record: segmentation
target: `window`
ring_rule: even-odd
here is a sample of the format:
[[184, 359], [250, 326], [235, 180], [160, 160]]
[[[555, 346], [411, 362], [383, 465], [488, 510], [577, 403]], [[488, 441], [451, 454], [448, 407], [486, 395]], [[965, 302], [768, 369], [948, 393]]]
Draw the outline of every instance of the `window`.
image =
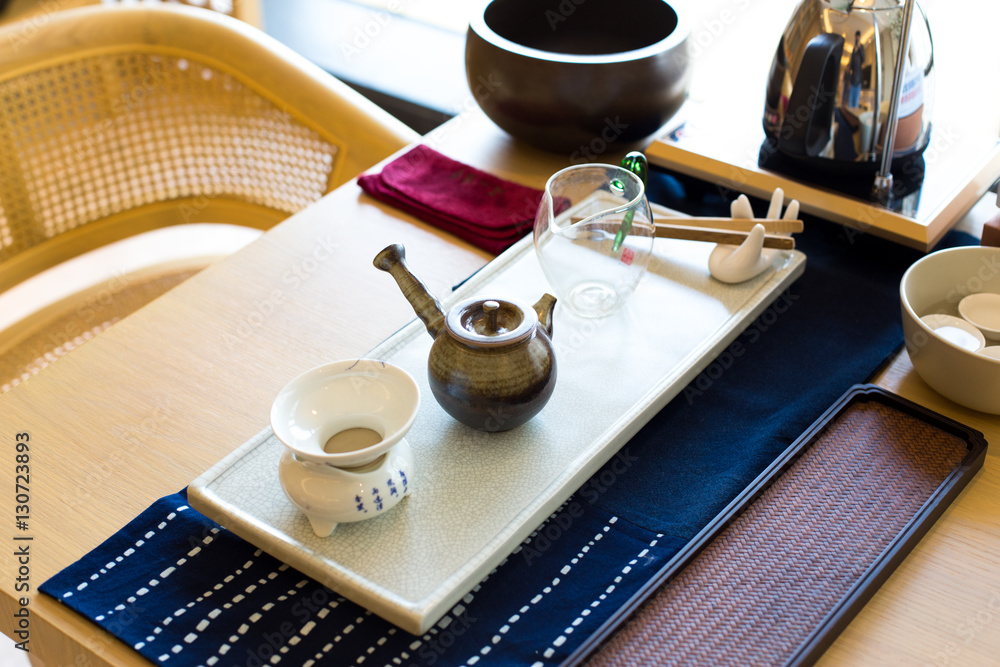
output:
[[465, 107], [470, 96], [464, 69], [464, 47], [468, 13], [476, 3], [458, 0], [262, 0], [265, 31], [358, 90], [419, 132], [426, 133]]

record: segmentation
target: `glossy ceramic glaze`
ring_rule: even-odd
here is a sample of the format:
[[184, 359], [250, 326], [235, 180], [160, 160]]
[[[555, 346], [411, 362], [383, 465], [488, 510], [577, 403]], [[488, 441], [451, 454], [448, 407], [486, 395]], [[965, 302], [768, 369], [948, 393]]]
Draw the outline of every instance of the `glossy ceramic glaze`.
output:
[[[459, 326], [449, 326], [444, 333], [436, 338], [429, 357], [428, 375], [432, 393], [444, 409], [458, 421], [478, 429], [492, 432], [509, 430], [526, 422], [543, 408], [553, 392], [556, 379], [555, 356], [551, 341], [551, 318], [547, 316], [556, 300], [549, 296], [543, 298], [539, 310], [546, 315], [546, 323], [542, 324], [534, 307], [515, 300], [494, 301], [507, 320], [506, 326], [522, 330], [524, 335], [504, 343], [494, 344], [484, 343], [464, 334], [467, 329]], [[458, 305], [448, 313], [449, 324], [483, 318], [485, 301], [476, 299]]]
[[[270, 419], [273, 432], [286, 448], [279, 465], [278, 475], [281, 486], [289, 500], [307, 516], [316, 534], [322, 537], [329, 535], [338, 523], [357, 521], [376, 517], [395, 506], [409, 491], [413, 473], [413, 458], [404, 436], [412, 425], [419, 407], [419, 391], [414, 378], [400, 368], [378, 360], [363, 359], [332, 362], [312, 369], [296, 377], [281, 390], [272, 405]], [[333, 446], [356, 428], [371, 436], [355, 447]]]
[[979, 330], [964, 319], [944, 314], [934, 314], [921, 317], [921, 322], [929, 327], [935, 335], [959, 347], [975, 352], [981, 350], [985, 345], [985, 338]]
[[466, 44], [466, 74], [472, 94], [487, 116], [505, 131], [533, 145], [552, 151], [575, 153], [587, 162], [611, 145], [638, 143], [659, 130], [684, 102], [690, 83], [690, 60], [686, 46], [690, 30], [686, 14], [663, 0], [634, 0], [628, 4], [606, 0], [540, 3], [535, 0], [489, 0], [472, 9]]
[[279, 479], [283, 490], [288, 498], [309, 520], [314, 532], [320, 537], [329, 536], [339, 523], [353, 522], [375, 518], [395, 507], [410, 491], [410, 483], [413, 476], [414, 460], [410, 446], [404, 438], [373, 462], [360, 468], [344, 469], [327, 464], [299, 459], [291, 449], [286, 449], [282, 454], [279, 465]]
[[[715, 247], [708, 260], [709, 273], [716, 279], [727, 284], [735, 284], [752, 279], [773, 265], [779, 251], [763, 248], [765, 231], [762, 225], [755, 225], [745, 241], [739, 246], [720, 244]], [[772, 194], [766, 218], [796, 219], [799, 212], [799, 204], [797, 200], [791, 200], [782, 217], [781, 210], [784, 204], [784, 191], [778, 187]], [[749, 199], [746, 195], [740, 195], [731, 205], [731, 218], [736, 219], [753, 219], [754, 215]]]
[[913, 264], [902, 277], [900, 288], [902, 322], [906, 348], [915, 370], [930, 386], [944, 396], [964, 406], [992, 414], [1000, 414], [1000, 359], [965, 349], [938, 336], [921, 318], [935, 314], [957, 315], [959, 301], [970, 294], [982, 292], [1000, 293], [1000, 247], [969, 246], [938, 251], [927, 255]]
[[962, 317], [971, 324], [979, 329], [986, 339], [992, 341], [1000, 341], [1000, 294], [988, 293], [976, 293], [963, 298], [959, 305], [959, 311]]
[[556, 381], [556, 362], [552, 341], [552, 313], [557, 299], [547, 293], [533, 306], [516, 299], [491, 299], [471, 298], [455, 304], [446, 315], [439, 303], [409, 270], [405, 262], [405, 249], [399, 244], [386, 247], [374, 260], [374, 266], [391, 274], [434, 340], [428, 357], [428, 376], [432, 394], [446, 412], [460, 422], [477, 429], [493, 432], [509, 430], [525, 423], [540, 411], [551, 397]]

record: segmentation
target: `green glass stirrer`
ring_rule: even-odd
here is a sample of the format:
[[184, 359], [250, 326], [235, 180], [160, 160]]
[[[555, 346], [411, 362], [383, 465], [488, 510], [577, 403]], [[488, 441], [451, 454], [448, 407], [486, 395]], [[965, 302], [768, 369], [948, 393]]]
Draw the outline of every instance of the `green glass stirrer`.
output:
[[[638, 151], [631, 151], [621, 160], [621, 166], [639, 177], [644, 187], [646, 186], [648, 171], [648, 163], [643, 153]], [[612, 248], [612, 252], [618, 252], [631, 229], [634, 212], [634, 208], [626, 212], [622, 223], [615, 237]], [[625, 184], [615, 178], [611, 183], [612, 188], [625, 192]]]

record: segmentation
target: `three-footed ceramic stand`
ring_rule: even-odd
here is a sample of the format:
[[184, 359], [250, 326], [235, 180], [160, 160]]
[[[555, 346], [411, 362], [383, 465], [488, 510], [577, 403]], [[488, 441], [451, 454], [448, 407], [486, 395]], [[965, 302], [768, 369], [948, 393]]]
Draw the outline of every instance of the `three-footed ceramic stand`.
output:
[[320, 537], [328, 537], [338, 524], [375, 518], [395, 507], [410, 491], [410, 481], [414, 465], [412, 450], [406, 440], [402, 439], [388, 452], [372, 463], [356, 468], [344, 468], [299, 458], [293, 449], [286, 449], [279, 462], [279, 479], [287, 497], [309, 520], [314, 532]]

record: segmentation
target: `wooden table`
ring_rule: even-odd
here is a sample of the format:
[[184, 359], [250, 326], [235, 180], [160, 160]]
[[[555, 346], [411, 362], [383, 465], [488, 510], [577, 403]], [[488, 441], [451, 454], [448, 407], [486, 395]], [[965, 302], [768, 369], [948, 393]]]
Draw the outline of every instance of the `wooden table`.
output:
[[[15, 437], [20, 432], [30, 433], [31, 500], [30, 635], [33, 656], [50, 665], [144, 664], [134, 651], [52, 600], [36, 593], [37, 586], [99, 544], [161, 496], [175, 492], [266, 425], [269, 404], [280, 387], [295, 374], [327, 360], [362, 355], [414, 317], [395, 284], [371, 268], [371, 259], [388, 242], [405, 243], [411, 267], [440, 295], [488, 261], [488, 256], [394, 210], [375, 203], [350, 183], [272, 230], [247, 248], [214, 265], [0, 398], [0, 464], [9, 481], [5, 512], [13, 521]], [[823, 658], [823, 664], [989, 664], [1000, 651], [1000, 457], [994, 451], [977, 477]], [[426, 142], [460, 160], [489, 169], [500, 176], [538, 187], [563, 164], [555, 157], [517, 145], [474, 110], [429, 135]], [[980, 430], [993, 442], [1000, 442], [1000, 419], [958, 407], [937, 395], [914, 374], [904, 353], [878, 380], [881, 385]], [[18, 572], [11, 527], [3, 558], [0, 629], [11, 636], [18, 602], [13, 586]]]

